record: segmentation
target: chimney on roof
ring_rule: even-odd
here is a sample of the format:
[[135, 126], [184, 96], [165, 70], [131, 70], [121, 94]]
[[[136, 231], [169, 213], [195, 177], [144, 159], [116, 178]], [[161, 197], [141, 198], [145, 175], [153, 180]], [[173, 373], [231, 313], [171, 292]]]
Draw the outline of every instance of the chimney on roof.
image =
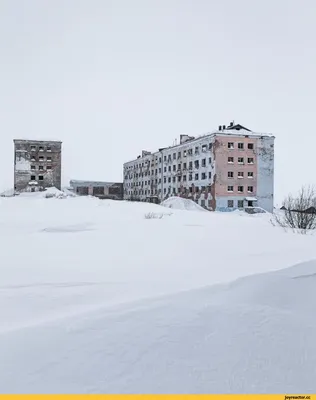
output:
[[221, 127], [222, 129], [221, 125], [219, 125], [218, 130], [221, 131]]

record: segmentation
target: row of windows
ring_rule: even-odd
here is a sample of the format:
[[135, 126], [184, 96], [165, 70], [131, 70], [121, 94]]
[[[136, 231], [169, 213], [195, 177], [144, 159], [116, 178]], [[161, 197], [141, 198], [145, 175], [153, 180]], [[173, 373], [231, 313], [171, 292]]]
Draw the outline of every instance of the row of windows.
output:
[[[237, 144], [237, 148], [240, 150], [244, 150], [245, 148], [244, 143], [242, 142], [238, 142]], [[233, 142], [228, 142], [228, 149], [234, 149], [235, 147], [235, 143]], [[253, 150], [254, 148], [254, 143], [248, 143], [247, 146], [248, 149]]]
[[[238, 157], [238, 164], [245, 164], [245, 158], [243, 157]], [[250, 164], [254, 164], [254, 158], [252, 157], [248, 157], [247, 159], [247, 163]], [[234, 157], [228, 157], [228, 163], [234, 163]]]
[[[244, 208], [244, 200], [238, 200], [237, 202], [237, 206], [239, 209]], [[227, 203], [228, 208], [234, 208], [234, 200], [228, 200]]]
[[[208, 173], [204, 173], [198, 174], [199, 173], [194, 174], [182, 175], [170, 177], [164, 177], [163, 180], [164, 183], [169, 183], [178, 181], [179, 182], [183, 182], [197, 180], [201, 179], [202, 180], [210, 179], [212, 178], [212, 174], [213, 173], [209, 172]], [[160, 184], [162, 181], [162, 179], [157, 179], [150, 181], [145, 181], [128, 183], [125, 185], [133, 187], [136, 186], [141, 186], [153, 184]]]
[[198, 187], [196, 186], [192, 187], [192, 186], [188, 188], [181, 188], [183, 189], [177, 188], [164, 188], [163, 191], [160, 189], [155, 189], [149, 190], [151, 189], [130, 190], [126, 192], [128, 196], [129, 194], [130, 196], [134, 195], [136, 196], [147, 195], [155, 195], [160, 194], [163, 192], [165, 194], [169, 193], [178, 194], [199, 193], [201, 190], [202, 192], [206, 190], [205, 186]]
[[32, 145], [31, 147], [31, 151], [35, 152], [35, 151], [39, 150], [37, 151], [44, 152], [46, 150], [47, 152], [51, 152], [52, 150], [51, 146], [45, 146], [47, 147], [41, 146]]
[[[40, 171], [43, 170], [45, 170], [45, 167], [40, 165], [38, 168]], [[52, 170], [52, 166], [48, 165], [46, 166], [46, 170]], [[35, 165], [31, 165], [31, 170], [34, 170], [32, 171], [36, 170], [36, 166]]]
[[[211, 149], [212, 147], [212, 143], [207, 144], [204, 144], [200, 146], [195, 146], [194, 150], [193, 148], [192, 148], [181, 151], [175, 152], [172, 154], [166, 155], [163, 157], [163, 161], [165, 162], [173, 160], [180, 159], [183, 157], [186, 157], [195, 154], [195, 155], [200, 154], [200, 152], [204, 153]], [[127, 167], [127, 169], [131, 170], [132, 169], [137, 169], [145, 166], [149, 164], [150, 164], [150, 160], [145, 160], [147, 161]], [[150, 166], [154, 166], [155, 162], [161, 164], [162, 162], [162, 157], [157, 158], [156, 156], [155, 161], [153, 159]]]
[[[193, 163], [191, 160], [189, 163], [177, 164], [179, 165], [174, 164], [173, 166], [165, 166], [163, 169], [164, 172], [175, 172], [180, 170], [193, 169], [193, 165], [195, 169], [196, 169], [200, 168], [200, 164], [199, 160], [197, 160]], [[144, 172], [136, 173], [133, 175], [125, 175], [125, 179], [129, 179], [142, 177], [150, 175], [150, 171], [146, 171]], [[212, 162], [212, 158], [211, 157], [207, 159], [205, 158], [201, 160], [201, 167], [206, 167], [208, 162], [209, 166]], [[162, 167], [151, 171], [151, 175], [155, 175], [163, 173], [162, 172]]]
[[[237, 177], [240, 178], [244, 178], [244, 171], [238, 171], [237, 173]], [[234, 178], [234, 172], [232, 171], [228, 171], [228, 178]], [[247, 174], [248, 178], [252, 178], [254, 177], [254, 173], [249, 171], [248, 172]]]
[[38, 157], [32, 156], [31, 159], [32, 162], [38, 162], [36, 161], [42, 162], [46, 162], [44, 161], [50, 162], [52, 161], [52, 157], [49, 156], [45, 158], [44, 156], [40, 156]]
[[[228, 186], [227, 187], [227, 191], [230, 192], [234, 192], [235, 189], [234, 186], [230, 185]], [[238, 186], [237, 189], [238, 193], [243, 193], [244, 191], [244, 186]], [[253, 193], [254, 189], [253, 186], [247, 186], [247, 189], [248, 193]]]
[[31, 181], [38, 181], [36, 180], [42, 181], [44, 180], [44, 176], [43, 175], [39, 175], [37, 179], [36, 175], [32, 175], [31, 177]]

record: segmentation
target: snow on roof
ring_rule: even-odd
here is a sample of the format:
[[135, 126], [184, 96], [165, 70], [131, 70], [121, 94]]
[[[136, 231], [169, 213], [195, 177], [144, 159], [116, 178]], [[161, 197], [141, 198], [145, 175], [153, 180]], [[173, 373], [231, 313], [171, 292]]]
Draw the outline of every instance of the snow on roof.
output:
[[245, 200], [248, 201], [257, 201], [257, 198], [253, 197], [246, 197]]

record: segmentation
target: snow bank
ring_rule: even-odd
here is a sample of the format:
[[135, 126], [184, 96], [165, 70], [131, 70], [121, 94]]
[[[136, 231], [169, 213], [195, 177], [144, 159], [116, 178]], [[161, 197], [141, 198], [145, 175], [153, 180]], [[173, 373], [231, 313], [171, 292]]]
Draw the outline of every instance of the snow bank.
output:
[[194, 211], [206, 211], [205, 209], [193, 201], [192, 200], [174, 196], [165, 200], [160, 204], [163, 206], [169, 208], [181, 210]]
[[0, 235], [1, 251], [0, 274], [0, 393], [305, 393], [315, 393], [316, 338], [316, 294], [315, 290], [316, 262], [315, 236], [295, 235], [274, 227], [264, 218], [242, 218], [234, 213], [189, 213], [173, 210], [172, 217], [150, 222], [144, 218], [145, 213], [161, 213], [161, 206], [145, 203], [119, 202], [79, 197], [65, 201], [49, 201], [44, 198], [18, 196], [1, 202], [0, 211]]

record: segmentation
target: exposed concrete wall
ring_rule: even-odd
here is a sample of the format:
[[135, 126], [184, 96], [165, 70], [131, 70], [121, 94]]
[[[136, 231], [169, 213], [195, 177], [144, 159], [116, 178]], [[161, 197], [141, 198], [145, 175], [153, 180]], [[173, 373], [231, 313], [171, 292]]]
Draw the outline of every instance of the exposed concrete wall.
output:
[[55, 187], [61, 190], [61, 142], [19, 140], [15, 140], [14, 143], [15, 147], [14, 170], [14, 187], [17, 192], [36, 190], [42, 190], [48, 187]]
[[272, 213], [274, 204], [274, 153], [274, 137], [258, 139], [257, 153], [258, 165], [258, 175], [257, 192], [258, 206]]
[[74, 193], [81, 195], [89, 195], [99, 197], [107, 197], [115, 199], [123, 199], [123, 183], [119, 182], [111, 182], [89, 181], [82, 181], [70, 180], [70, 186], [74, 189]]

